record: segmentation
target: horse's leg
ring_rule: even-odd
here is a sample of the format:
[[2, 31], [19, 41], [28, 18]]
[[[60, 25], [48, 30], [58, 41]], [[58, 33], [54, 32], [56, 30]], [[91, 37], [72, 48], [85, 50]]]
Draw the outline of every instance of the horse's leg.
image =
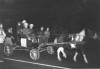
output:
[[60, 54], [61, 48], [59, 47], [57, 51], [57, 57], [59, 61], [61, 61]]
[[78, 46], [80, 47], [79, 51], [83, 56], [85, 63], [88, 63], [88, 61], [84, 52], [84, 50], [83, 45]]
[[67, 58], [66, 57], [66, 53], [65, 55], [64, 49], [65, 48], [61, 47], [61, 51], [63, 55], [63, 57]]
[[67, 58], [66, 57], [66, 53], [65, 55], [64, 48], [63, 47], [59, 47], [57, 51], [57, 57], [59, 61], [61, 61], [60, 54], [61, 51], [63, 53], [63, 57]]
[[88, 63], [88, 61], [85, 54], [83, 53], [85, 52], [82, 52], [85, 63], [89, 64]]
[[73, 58], [74, 61], [77, 62], [76, 58], [78, 54], [76, 47], [76, 44], [70, 44], [71, 48], [74, 48], [76, 52], [75, 53], [74, 57]]
[[76, 58], [78, 54], [78, 52], [76, 51], [74, 56], [73, 59], [76, 63], [77, 62]]

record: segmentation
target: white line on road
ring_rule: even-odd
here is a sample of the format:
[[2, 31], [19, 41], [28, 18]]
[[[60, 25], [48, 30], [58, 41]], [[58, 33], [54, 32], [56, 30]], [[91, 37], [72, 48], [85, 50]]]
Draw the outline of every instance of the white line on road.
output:
[[21, 62], [33, 64], [44, 66], [52, 67], [56, 68], [67, 69], [72, 69], [70, 68], [63, 67], [51, 65], [39, 63], [32, 62], [20, 60], [8, 58], [4, 58], [4, 59], [16, 61]]

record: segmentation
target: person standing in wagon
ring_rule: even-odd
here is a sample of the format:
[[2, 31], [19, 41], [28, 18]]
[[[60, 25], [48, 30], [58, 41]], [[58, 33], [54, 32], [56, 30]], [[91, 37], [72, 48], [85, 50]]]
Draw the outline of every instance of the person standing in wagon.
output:
[[29, 27], [29, 29], [31, 33], [29, 35], [33, 43], [36, 42], [37, 42], [37, 40], [33, 29], [34, 25], [32, 24], [30, 24]]
[[48, 43], [48, 39], [50, 38], [50, 32], [48, 27], [45, 32], [44, 30], [45, 42], [46, 43]]
[[39, 44], [43, 44], [44, 42], [44, 37], [45, 39], [44, 34], [44, 27], [41, 27], [39, 32], [38, 33], [38, 38], [39, 36], [38, 42]]
[[29, 29], [31, 33], [29, 34], [34, 34], [34, 30], [33, 29], [34, 25], [32, 24], [30, 24], [29, 27]]
[[17, 29], [17, 41], [20, 45], [20, 42], [22, 34], [22, 26], [20, 22], [18, 22]]
[[[24, 23], [24, 27], [22, 31], [23, 35], [23, 36], [21, 37], [26, 38], [24, 42], [25, 46], [28, 45], [29, 45], [29, 40], [31, 40], [30, 36], [29, 36], [31, 32], [29, 28], [28, 27], [29, 24], [28, 23]], [[21, 45], [23, 45], [23, 42], [21, 42]], [[23, 41], [23, 40], [22, 39], [22, 41]], [[26, 42], [25, 43], [25, 41], [26, 41]]]
[[3, 26], [0, 22], [0, 62], [4, 62], [3, 59], [3, 46], [4, 40], [6, 36], [6, 35], [3, 29]]

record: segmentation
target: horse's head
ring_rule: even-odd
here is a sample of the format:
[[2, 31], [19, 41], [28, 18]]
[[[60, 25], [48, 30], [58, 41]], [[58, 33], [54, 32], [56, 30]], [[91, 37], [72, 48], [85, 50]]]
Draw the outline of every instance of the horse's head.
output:
[[85, 36], [85, 30], [84, 28], [81, 32], [73, 34], [70, 34], [69, 36], [71, 39], [71, 41], [77, 41], [75, 42], [79, 41], [77, 42], [82, 41], [83, 41], [83, 40]]
[[88, 30], [88, 35], [90, 38], [97, 39], [98, 37], [97, 33], [89, 29]]

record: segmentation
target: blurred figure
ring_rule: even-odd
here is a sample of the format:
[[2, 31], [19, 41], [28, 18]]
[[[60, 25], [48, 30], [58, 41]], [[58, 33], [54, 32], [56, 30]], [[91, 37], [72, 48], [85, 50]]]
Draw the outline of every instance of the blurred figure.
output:
[[27, 38], [28, 38], [29, 41], [30, 39], [29, 34], [31, 33], [30, 29], [28, 27], [28, 23], [24, 23], [24, 27], [22, 33], [23, 31], [23, 36]]
[[28, 21], [24, 20], [23, 19], [22, 24], [27, 23], [27, 22]]
[[22, 27], [20, 22], [18, 22], [17, 29], [17, 42], [20, 43], [21, 37], [23, 35], [22, 31]]
[[34, 32], [33, 28], [34, 26], [35, 25], [31, 24], [30, 23], [29, 28], [32, 35]]
[[18, 26], [21, 26], [21, 24], [22, 23], [18, 22]]
[[29, 37], [30, 35], [31, 40], [33, 43], [37, 42], [37, 38], [36, 37], [33, 29], [34, 25], [32, 24], [29, 25], [30, 32]]
[[49, 38], [50, 36], [50, 32], [48, 27], [44, 33], [45, 37]]
[[12, 28], [8, 28], [7, 35], [6, 34], [5, 44], [8, 43], [11, 45], [13, 45], [14, 42], [15, 44], [14, 39], [12, 32]]
[[14, 39], [12, 33], [12, 28], [8, 28], [7, 35], [6, 37], [10, 37]]
[[44, 29], [45, 28], [41, 27], [39, 33], [38, 34], [39, 36], [44, 35]]
[[49, 29], [48, 27], [44, 33], [46, 43], [48, 43], [48, 38], [50, 38], [50, 34]]
[[25, 20], [22, 21], [22, 25], [24, 28], [24, 24], [28, 22]]
[[25, 20], [24, 19], [21, 23], [21, 27], [24, 28], [24, 24], [28, 22]]
[[18, 22], [17, 27], [17, 34], [22, 34], [22, 26], [20, 22]]
[[39, 33], [38, 31], [38, 35], [39, 39], [38, 40], [39, 44], [42, 44], [44, 41], [44, 37], [45, 39], [44, 34], [44, 29], [45, 28], [41, 27]]
[[28, 23], [24, 23], [24, 28], [22, 30], [23, 35], [21, 37], [21, 46], [25, 46], [25, 47], [30, 44], [28, 44], [29, 39], [30, 41], [31, 39], [29, 35], [31, 33], [28, 27]]
[[3, 25], [1, 23], [0, 26], [0, 62], [4, 62], [3, 59], [3, 46], [4, 40], [6, 36], [6, 35], [3, 29]]

